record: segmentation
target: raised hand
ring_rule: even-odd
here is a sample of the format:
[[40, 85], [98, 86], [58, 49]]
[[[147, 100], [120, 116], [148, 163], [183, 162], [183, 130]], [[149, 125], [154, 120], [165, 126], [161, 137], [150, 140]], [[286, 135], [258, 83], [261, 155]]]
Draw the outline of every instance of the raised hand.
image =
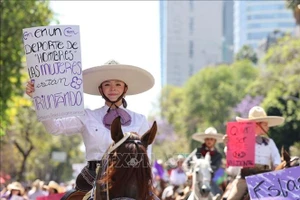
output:
[[32, 97], [34, 90], [35, 92], [34, 86], [34, 82], [35, 81], [31, 80], [27, 82], [26, 89], [26, 94], [31, 97]]

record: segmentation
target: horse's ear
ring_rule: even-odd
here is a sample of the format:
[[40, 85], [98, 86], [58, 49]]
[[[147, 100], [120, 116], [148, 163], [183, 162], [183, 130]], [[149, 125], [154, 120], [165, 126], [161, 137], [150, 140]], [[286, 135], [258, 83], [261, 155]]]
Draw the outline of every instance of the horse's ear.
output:
[[121, 123], [120, 119], [121, 119], [120, 117], [116, 117], [113, 121], [111, 125], [111, 136], [112, 140], [116, 143], [122, 139], [123, 137], [123, 133], [121, 127]]
[[290, 156], [286, 150], [285, 150], [283, 146], [282, 145], [281, 152], [282, 160], [288, 162], [290, 161]]
[[144, 134], [143, 135], [141, 139], [141, 141], [144, 145], [145, 146], [147, 147], [148, 145], [152, 144], [153, 140], [154, 141], [157, 131], [157, 125], [156, 121], [154, 121], [152, 127]]

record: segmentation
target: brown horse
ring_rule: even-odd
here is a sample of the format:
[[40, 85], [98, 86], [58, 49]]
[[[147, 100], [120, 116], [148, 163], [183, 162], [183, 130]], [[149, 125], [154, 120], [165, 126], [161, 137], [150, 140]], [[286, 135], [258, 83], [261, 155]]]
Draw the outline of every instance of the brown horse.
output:
[[154, 122], [151, 128], [141, 137], [136, 133], [132, 132], [123, 134], [121, 127], [120, 117], [118, 117], [113, 122], [111, 126], [111, 137], [114, 142], [107, 151], [103, 158], [104, 164], [98, 172], [96, 179], [97, 181], [93, 199], [99, 200], [122, 199], [135, 199], [152, 200], [157, 198], [154, 194], [154, 190], [152, 182], [152, 171], [148, 156], [147, 155], [147, 148], [154, 140], [157, 130], [156, 122]]
[[147, 148], [154, 140], [157, 130], [156, 122], [154, 122], [151, 128], [141, 137], [136, 133], [132, 132], [123, 134], [121, 127], [120, 117], [117, 117], [113, 122], [111, 126], [111, 137], [114, 142], [107, 150], [106, 153], [102, 159], [103, 163], [97, 170], [96, 180], [97, 180], [93, 190], [88, 193], [81, 192], [77, 190], [68, 191], [61, 200], [73, 200], [92, 199], [101, 200], [120, 199], [124, 197], [128, 199], [143, 199], [147, 200], [158, 199], [154, 195], [154, 191], [152, 185], [152, 171], [147, 154]]
[[[291, 167], [300, 166], [300, 161], [299, 157], [293, 157], [291, 158], [287, 151], [282, 147], [281, 150], [281, 162], [274, 170], [274, 171], [279, 170], [285, 169]], [[228, 193], [231, 188], [231, 184], [230, 182], [227, 186], [223, 196], [222, 196], [221, 200], [226, 200], [227, 198]], [[249, 197], [248, 190], [247, 192], [241, 200], [250, 200], [250, 195]], [[271, 171], [272, 170], [266, 170], [259, 173], [263, 173]]]

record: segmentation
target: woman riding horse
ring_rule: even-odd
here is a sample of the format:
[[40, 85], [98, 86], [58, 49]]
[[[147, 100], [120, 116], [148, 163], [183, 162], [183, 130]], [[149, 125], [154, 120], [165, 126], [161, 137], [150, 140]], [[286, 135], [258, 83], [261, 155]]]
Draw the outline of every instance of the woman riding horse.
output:
[[[54, 135], [58, 135], [62, 134], [69, 135], [79, 133], [81, 134], [85, 145], [87, 165], [83, 169], [76, 179], [76, 189], [84, 193], [92, 189], [96, 174], [95, 171], [97, 167], [102, 164], [101, 159], [106, 150], [112, 142], [110, 135], [110, 126], [112, 122], [117, 116], [121, 117], [122, 130], [126, 132], [133, 131], [139, 134], [143, 133], [150, 128], [145, 116], [126, 109], [127, 104], [124, 98], [125, 94], [130, 95], [138, 94], [149, 90], [154, 84], [154, 78], [150, 73], [138, 67], [120, 64], [113, 60], [101, 66], [93, 67], [83, 71], [83, 89], [85, 93], [93, 95], [101, 95], [105, 102], [104, 106], [96, 110], [85, 109], [85, 115], [46, 120], [42, 122], [48, 132]], [[34, 90], [34, 82], [30, 81], [27, 84], [26, 93], [32, 97]], [[151, 146], [148, 149], [149, 156], [151, 152]]]
[[[268, 137], [267, 133], [270, 127], [281, 125], [284, 121], [284, 117], [274, 116], [267, 116], [263, 108], [258, 106], [255, 106], [249, 110], [248, 118], [244, 118], [236, 117], [236, 121], [252, 121], [256, 123], [255, 130], [256, 137], [255, 152], [255, 167], [249, 168], [241, 168], [238, 176], [233, 181], [231, 185], [231, 189], [227, 198], [227, 200], [240, 200], [244, 196], [247, 191], [247, 186], [246, 182], [245, 177], [246, 176], [252, 175], [268, 171], [273, 170], [281, 163], [280, 155], [278, 149], [276, 145], [272, 139]], [[224, 143], [227, 144], [228, 139], [226, 134], [224, 137]]]
[[94, 199], [99, 200], [108, 200], [112, 199], [115, 200], [124, 199], [131, 200], [135, 199], [140, 200], [140, 199], [147, 200], [155, 200], [159, 199], [154, 194], [154, 190], [152, 180], [152, 168], [147, 155], [147, 148], [154, 140], [157, 130], [156, 122], [154, 122], [151, 128], [141, 137], [136, 133], [132, 132], [123, 133], [121, 127], [120, 116], [113, 121], [111, 128], [111, 137], [114, 142], [114, 144], [109, 147], [103, 158], [105, 164], [98, 173], [96, 186], [96, 190]]

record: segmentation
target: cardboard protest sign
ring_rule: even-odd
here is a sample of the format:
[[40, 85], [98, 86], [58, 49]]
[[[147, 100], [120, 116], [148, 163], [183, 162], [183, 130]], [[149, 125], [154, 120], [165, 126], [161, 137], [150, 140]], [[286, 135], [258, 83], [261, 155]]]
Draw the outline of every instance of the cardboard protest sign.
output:
[[23, 39], [29, 76], [32, 81], [33, 79], [35, 86], [35, 91], [33, 95], [33, 103], [35, 107], [38, 118], [41, 121], [52, 118], [82, 115], [84, 114], [83, 89], [82, 74], [81, 51], [79, 26], [66, 26], [58, 25], [56, 26], [52, 26], [36, 27], [23, 29]]
[[227, 162], [227, 166], [239, 166], [250, 167], [254, 166], [255, 162], [255, 123], [253, 122], [228, 122], [227, 124], [227, 128], [226, 132], [228, 137], [227, 152], [226, 158]]
[[300, 200], [300, 166], [296, 167], [293, 167], [282, 170], [274, 171], [251, 176], [247, 176], [246, 179], [248, 189], [251, 200], [265, 200], [269, 199], [275, 200], [273, 199], [288, 200]]

